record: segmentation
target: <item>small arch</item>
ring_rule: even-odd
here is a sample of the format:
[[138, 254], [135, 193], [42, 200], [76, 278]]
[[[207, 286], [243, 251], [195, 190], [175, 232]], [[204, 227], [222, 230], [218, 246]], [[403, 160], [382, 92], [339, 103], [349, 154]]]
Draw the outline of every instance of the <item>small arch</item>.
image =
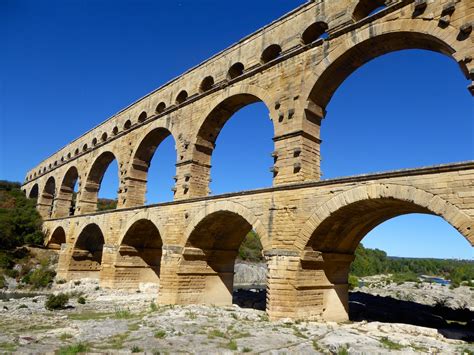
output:
[[110, 151], [106, 151], [101, 154], [93, 163], [90, 169], [85, 182], [84, 186], [81, 190], [81, 198], [80, 205], [81, 213], [86, 213], [95, 212], [97, 209], [98, 195], [101, 185], [103, 178], [109, 166], [116, 158], [114, 154]]
[[108, 137], [106, 132], [104, 132], [101, 136], [101, 141], [104, 142], [106, 141]]
[[75, 213], [76, 203], [76, 195], [74, 190], [79, 178], [78, 170], [75, 166], [71, 166], [68, 170], [64, 176], [58, 194], [58, 203], [56, 207], [55, 213], [55, 217], [64, 217], [76, 214]]
[[70, 151], [67, 155], [67, 158], [70, 159], [71, 158], [71, 154]]
[[39, 187], [37, 183], [36, 183], [31, 189], [29, 193], [28, 198], [37, 200], [38, 199], [39, 191]]
[[84, 153], [86, 150], [87, 152], [88, 146], [87, 144], [84, 144], [82, 149]]
[[80, 149], [76, 148], [75, 152], [74, 152], [76, 156], [79, 155], [79, 150]]
[[126, 130], [130, 129], [132, 125], [131, 121], [129, 120], [127, 120], [124, 124], [123, 129]]
[[183, 103], [188, 99], [188, 95], [187, 91], [183, 90], [178, 94], [178, 96], [176, 98], [176, 104], [178, 104], [178, 105]]
[[61, 248], [61, 244], [66, 243], [66, 234], [63, 228], [63, 227], [60, 226], [55, 229], [46, 245], [48, 249], [50, 249], [59, 251]]
[[64, 162], [65, 159], [63, 155], [60, 160], [62, 162]]
[[157, 287], [159, 286], [161, 259], [163, 242], [159, 231], [153, 222], [147, 219], [140, 219], [132, 224], [125, 234], [118, 249], [115, 262], [115, 274], [114, 279], [115, 287], [126, 289], [139, 289], [142, 283], [149, 284], [153, 284]]
[[381, 9], [386, 7], [385, 0], [360, 0], [356, 6], [355, 8], [352, 16], [354, 21], [359, 21], [380, 10]]
[[56, 195], [56, 185], [54, 177], [50, 176], [48, 179], [44, 187], [43, 191], [39, 197], [38, 206], [39, 204], [39, 212], [43, 218], [49, 218], [53, 215], [54, 202]]
[[96, 146], [98, 142], [97, 138], [93, 138], [92, 143], [93, 146]]
[[58, 165], [58, 161], [57, 160], [53, 162], [55, 163], [53, 165], [56, 167]]
[[203, 93], [209, 90], [213, 87], [214, 83], [214, 78], [211, 76], [206, 76], [202, 81], [200, 85], [200, 92]]
[[304, 45], [307, 45], [316, 41], [321, 38], [327, 38], [327, 34], [326, 32], [328, 28], [328, 27], [327, 23], [320, 21], [319, 21], [312, 24], [308, 27], [304, 31], [301, 36], [301, 40]]
[[240, 76], [243, 74], [245, 68], [243, 64], [240, 62], [238, 62], [234, 64], [229, 68], [227, 77], [231, 80]]
[[138, 122], [142, 123], [143, 122], [147, 119], [147, 115], [146, 111], [144, 111], [139, 115], [138, 120]]
[[158, 114], [163, 113], [166, 108], [166, 104], [164, 102], [160, 102], [156, 107], [155, 112]]
[[261, 63], [264, 64], [269, 62], [277, 58], [281, 55], [282, 49], [279, 44], [273, 44], [269, 46], [262, 52], [261, 59]]
[[68, 269], [68, 276], [72, 279], [93, 278], [98, 279], [101, 268], [102, 257], [104, 241], [104, 236], [100, 228], [97, 224], [89, 224], [83, 229], [78, 237], [74, 246], [72, 255]]
[[146, 201], [145, 195], [147, 190], [148, 174], [151, 163], [156, 151], [162, 142], [167, 138], [172, 135], [170, 131], [162, 127], [154, 129], [146, 134], [146, 135], [139, 143], [134, 153], [132, 162], [129, 171], [129, 176], [133, 179], [134, 183], [133, 185], [129, 186], [127, 196], [127, 206], [134, 206], [143, 205]]
[[117, 126], [115, 126], [112, 131], [113, 135], [117, 135], [119, 132], [119, 130]]
[[251, 223], [239, 213], [226, 210], [213, 210], [195, 225], [190, 234], [183, 253], [183, 262], [189, 266], [195, 263], [197, 267], [202, 267], [210, 271], [204, 276], [186, 275], [186, 278], [191, 278], [196, 294], [196, 303], [217, 304], [232, 304], [233, 296], [234, 269], [239, 249], [246, 237], [253, 227]]

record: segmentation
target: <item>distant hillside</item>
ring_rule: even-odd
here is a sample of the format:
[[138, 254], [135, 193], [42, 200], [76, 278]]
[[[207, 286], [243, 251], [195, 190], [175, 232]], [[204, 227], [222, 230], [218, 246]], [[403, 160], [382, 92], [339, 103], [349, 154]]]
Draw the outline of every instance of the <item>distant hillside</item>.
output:
[[437, 259], [433, 258], [412, 258], [390, 257], [383, 250], [365, 248], [361, 243], [356, 251], [356, 257], [351, 266], [351, 274], [358, 277], [368, 276], [380, 274], [405, 274], [405, 278], [409, 278], [416, 279], [416, 276], [423, 274], [441, 276], [451, 280], [452, 284], [457, 285], [464, 281], [474, 280], [474, 261], [470, 260]]

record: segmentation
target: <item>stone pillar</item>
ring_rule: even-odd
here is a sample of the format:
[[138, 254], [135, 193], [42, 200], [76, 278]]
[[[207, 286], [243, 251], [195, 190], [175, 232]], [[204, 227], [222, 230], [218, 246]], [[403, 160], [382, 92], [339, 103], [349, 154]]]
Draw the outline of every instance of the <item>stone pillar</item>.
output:
[[90, 181], [87, 181], [84, 185], [84, 187], [81, 193], [80, 199], [78, 195], [77, 214], [83, 214], [92, 213], [97, 210], [97, 202], [98, 196], [97, 196], [100, 186], [100, 185]]
[[62, 243], [61, 246], [59, 253], [58, 264], [56, 271], [57, 272], [56, 277], [56, 279], [60, 280], [61, 279], [68, 280], [68, 272], [70, 260], [71, 256], [72, 258], [73, 245], [69, 243]]
[[350, 266], [354, 258], [354, 254], [328, 253], [324, 253], [317, 251], [309, 250], [303, 252], [300, 267], [298, 271], [298, 275], [295, 280], [295, 286], [297, 290], [298, 310], [295, 314], [296, 318], [302, 318], [310, 320], [339, 321], [337, 322], [348, 320], [348, 275]]
[[278, 124], [276, 124], [275, 136], [273, 139], [275, 143], [275, 149], [272, 155], [274, 159], [274, 165], [272, 170], [274, 177], [273, 182], [274, 186], [290, 183], [300, 182], [312, 180], [319, 180], [321, 175], [320, 168], [320, 129], [321, 121], [324, 116], [324, 110], [312, 102], [308, 102], [304, 108], [279, 109], [277, 116]]
[[192, 160], [187, 160], [176, 164], [176, 174], [175, 178], [176, 184], [173, 190], [175, 200], [207, 196], [209, 195], [210, 170], [211, 166], [209, 164]]
[[179, 246], [167, 245], [162, 248], [162, 253], [160, 273], [160, 285], [157, 303], [162, 305], [173, 304], [178, 304], [179, 284], [180, 284], [179, 279], [178, 270], [182, 257], [183, 248]]
[[100, 286], [106, 288], [113, 288], [115, 285], [114, 281], [115, 273], [115, 263], [116, 255], [119, 248], [113, 245], [103, 244], [102, 254], [101, 267], [99, 278]]
[[145, 203], [147, 188], [147, 178], [135, 177], [129, 176], [124, 178], [124, 191], [125, 199], [123, 202], [123, 207], [126, 208], [139, 206], [143, 206]]
[[267, 282], [267, 301], [266, 308], [269, 319], [274, 320], [284, 318], [294, 318], [297, 311], [298, 301], [297, 297], [298, 295], [294, 286], [294, 282], [298, 269], [300, 259], [297, 252], [293, 251], [279, 250], [272, 250], [264, 253], [268, 265]]

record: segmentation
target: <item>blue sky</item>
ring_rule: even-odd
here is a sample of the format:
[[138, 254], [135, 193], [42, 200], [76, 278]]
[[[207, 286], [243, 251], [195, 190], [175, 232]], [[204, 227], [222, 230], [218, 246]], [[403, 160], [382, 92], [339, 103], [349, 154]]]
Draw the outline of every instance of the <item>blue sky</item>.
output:
[[[211, 0], [154, 1], [150, 0], [91, 0], [45, 1], [3, 0], [0, 4], [0, 41], [4, 50], [0, 60], [0, 179], [22, 181], [27, 171], [58, 149], [129, 104], [167, 81], [304, 2], [293, 0], [267, 0], [234, 2]], [[468, 83], [454, 60], [433, 52], [411, 50], [392, 53], [373, 60], [352, 74], [339, 88], [327, 108], [328, 114], [322, 125], [322, 170], [325, 178], [474, 159], [474, 140], [473, 100], [466, 88]], [[266, 107], [260, 103], [243, 108], [226, 124], [218, 139], [213, 161], [211, 191], [218, 193], [269, 186], [271, 182], [272, 125]], [[362, 241], [366, 246], [384, 249], [391, 255], [473, 258], [473, 250], [461, 235], [439, 217], [413, 215], [396, 218], [379, 226]], [[149, 203], [170, 200], [175, 158], [173, 139], [169, 137], [158, 149], [151, 166], [148, 199]], [[117, 167], [111, 166], [104, 179], [100, 196], [114, 198], [117, 188]]]

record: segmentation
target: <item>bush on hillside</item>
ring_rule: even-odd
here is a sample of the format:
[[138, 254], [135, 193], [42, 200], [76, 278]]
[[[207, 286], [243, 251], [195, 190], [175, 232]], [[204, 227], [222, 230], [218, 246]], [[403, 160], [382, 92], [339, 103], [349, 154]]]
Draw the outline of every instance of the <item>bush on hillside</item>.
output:
[[0, 181], [0, 249], [9, 249], [26, 244], [42, 244], [44, 239], [41, 229], [42, 220], [36, 209], [36, 201], [32, 199], [28, 199], [21, 190], [19, 183]]

